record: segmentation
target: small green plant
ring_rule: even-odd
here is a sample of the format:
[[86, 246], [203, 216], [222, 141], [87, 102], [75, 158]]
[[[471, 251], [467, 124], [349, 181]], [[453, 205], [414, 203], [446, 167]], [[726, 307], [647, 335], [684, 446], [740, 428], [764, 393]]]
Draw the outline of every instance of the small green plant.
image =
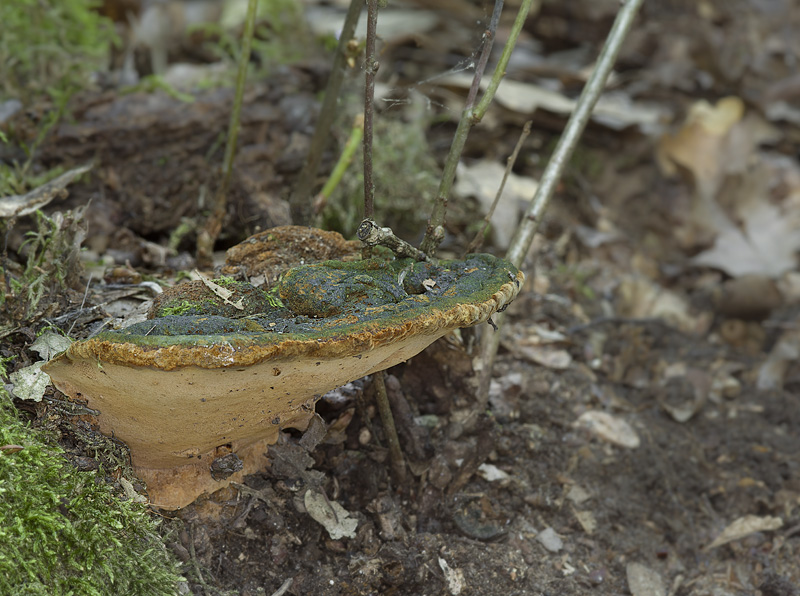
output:
[[15, 0], [0, 2], [0, 21], [3, 25], [3, 33], [0, 37], [0, 98], [15, 97], [24, 102], [45, 95], [55, 98], [62, 97], [87, 86], [89, 75], [95, 70], [104, 66], [110, 45], [115, 37], [112, 24], [93, 9], [99, 0]]
[[57, 166], [44, 172], [38, 173], [32, 173], [29, 161], [24, 164], [14, 163], [12, 164], [0, 163], [0, 197], [12, 195], [23, 195], [32, 189], [43, 185], [65, 172], [62, 166]]
[[50, 131], [67, 114], [69, 101], [75, 92], [91, 86], [90, 78], [93, 73], [105, 67], [110, 47], [116, 38], [112, 23], [93, 9], [100, 0], [14, 0], [0, 2], [0, 21], [2, 28], [0, 39], [0, 102], [8, 98], [16, 98], [38, 115], [29, 122], [12, 121], [6, 135], [0, 136], [0, 142], [17, 144], [27, 158], [23, 164], [0, 165], [0, 195], [23, 194], [57, 176], [62, 172], [54, 169], [41, 173], [33, 173], [32, 163], [36, 150]]
[[[392, 229], [401, 237], [413, 237], [425, 222], [426, 213], [434, 198], [439, 178], [439, 170], [424, 133], [424, 127], [417, 124], [383, 118], [375, 122], [375, 171], [382, 173], [376, 180], [376, 195], [380, 197], [391, 197], [391, 200], [376, 201], [376, 217], [378, 221], [392, 222]], [[355, 160], [342, 179], [321, 215], [320, 228], [338, 230], [346, 237], [354, 236], [363, 216], [363, 162]]]
[[[49, 301], [56, 301], [64, 295], [62, 290], [77, 284], [81, 270], [79, 258], [79, 245], [85, 233], [81, 209], [64, 214], [57, 213], [50, 218], [39, 211], [35, 212], [36, 228], [28, 232], [19, 252], [25, 257], [25, 267], [20, 271], [3, 270], [4, 263], [0, 263], [0, 274], [4, 279], [6, 286], [0, 294], [0, 304], [3, 308], [3, 316], [0, 320], [0, 337], [22, 320], [29, 324], [43, 316], [42, 299], [47, 297]], [[0, 228], [0, 234], [6, 235], [6, 226], [11, 224], [6, 220]]]
[[[67, 462], [63, 450], [44, 435], [20, 420], [7, 392], [0, 385], [0, 460], [0, 575], [0, 593], [57, 596], [71, 594], [102, 596], [109, 594], [154, 595], [176, 594], [179, 580], [178, 565], [168, 552], [158, 532], [158, 521], [148, 513], [143, 505], [118, 499], [99, 473], [78, 471]], [[0, 360], [0, 376], [5, 376], [6, 359]]]

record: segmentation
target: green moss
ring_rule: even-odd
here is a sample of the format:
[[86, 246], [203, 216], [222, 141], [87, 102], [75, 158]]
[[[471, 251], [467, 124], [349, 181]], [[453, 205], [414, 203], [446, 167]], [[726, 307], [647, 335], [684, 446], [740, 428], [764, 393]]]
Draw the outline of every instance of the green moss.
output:
[[15, 453], [7, 449], [0, 453], [0, 594], [58, 596], [62, 595], [103, 596], [110, 594], [143, 595], [172, 595], [178, 592], [178, 565], [166, 549], [157, 531], [158, 523], [143, 506], [119, 500], [101, 476], [94, 472], [79, 472], [67, 462], [61, 449], [20, 420], [7, 392], [0, 387], [0, 445], [18, 445], [24, 447]]
[[267, 308], [257, 313], [236, 318], [207, 314], [199, 316], [165, 316], [132, 325], [124, 329], [97, 334], [96, 340], [133, 343], [145, 347], [159, 347], [171, 345], [228, 344], [238, 349], [251, 345], [269, 345], [293, 340], [322, 342], [368, 331], [379, 331], [394, 325], [401, 325], [421, 315], [446, 311], [458, 305], [484, 303], [503, 285], [516, 278], [517, 270], [510, 262], [488, 255], [471, 255], [463, 261], [441, 261], [438, 265], [415, 262], [409, 259], [388, 262], [380, 259], [348, 262], [330, 261], [294, 268], [284, 274], [277, 286], [283, 307]]
[[195, 303], [187, 300], [183, 300], [176, 304], [163, 307], [159, 312], [160, 316], [185, 315], [192, 313], [197, 307]]

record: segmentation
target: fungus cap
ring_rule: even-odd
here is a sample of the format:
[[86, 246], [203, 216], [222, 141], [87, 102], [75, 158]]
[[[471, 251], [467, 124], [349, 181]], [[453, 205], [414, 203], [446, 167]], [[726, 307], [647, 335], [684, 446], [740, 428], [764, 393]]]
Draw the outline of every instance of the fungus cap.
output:
[[[445, 261], [439, 264], [371, 260], [346, 263], [331, 261], [289, 270], [279, 284], [279, 300], [269, 295], [263, 313], [235, 318], [214, 315], [164, 316], [76, 343], [45, 366], [56, 387], [72, 398], [88, 400], [88, 406], [99, 411], [99, 431], [124, 441], [130, 449], [135, 472], [147, 482], [151, 504], [168, 510], [186, 506], [204, 492], [212, 492], [263, 467], [266, 445], [276, 442], [281, 427], [305, 428], [317, 397], [338, 386], [405, 361], [451, 330], [481, 323], [514, 299], [525, 276], [508, 262], [488, 255], [473, 255], [463, 261]], [[242, 461], [241, 469], [213, 474], [213, 463], [233, 453]], [[325, 317], [313, 317], [314, 312], [325, 312]]]

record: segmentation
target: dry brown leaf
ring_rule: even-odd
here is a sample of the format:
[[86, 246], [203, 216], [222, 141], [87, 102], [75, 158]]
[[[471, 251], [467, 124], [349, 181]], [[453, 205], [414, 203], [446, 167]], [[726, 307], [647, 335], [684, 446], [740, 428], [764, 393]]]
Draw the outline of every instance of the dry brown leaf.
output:
[[743, 222], [741, 228], [729, 219], [720, 228], [714, 246], [696, 256], [693, 260], [695, 264], [718, 268], [735, 277], [750, 274], [756, 274], [777, 277], [788, 271], [796, 270], [797, 264], [796, 252], [800, 249], [800, 214], [786, 214], [766, 200], [750, 202], [746, 209], [742, 209], [740, 217]]
[[554, 370], [564, 370], [568, 368], [572, 362], [572, 357], [566, 350], [546, 345], [539, 345], [524, 343], [516, 346], [516, 351], [524, 358], [533, 362]]
[[639, 447], [640, 443], [640, 439], [630, 424], [624, 420], [602, 411], [590, 410], [582, 414], [574, 424], [576, 427], [585, 429], [600, 439], [618, 446], [634, 449]]
[[710, 550], [736, 540], [738, 540], [756, 532], [772, 531], [783, 527], [783, 520], [779, 517], [747, 515], [737, 519], [724, 529], [723, 531], [716, 539], [706, 546], [704, 550]]
[[713, 197], [721, 180], [721, 176], [725, 165], [725, 146], [732, 128], [741, 121], [744, 114], [744, 103], [738, 97], [727, 97], [720, 99], [714, 107], [703, 99], [692, 106], [682, 127], [673, 135], [666, 135], [660, 140], [657, 151], [658, 163], [666, 175], [674, 175], [678, 173], [678, 167], [684, 168], [691, 173], [696, 186], [703, 197]]

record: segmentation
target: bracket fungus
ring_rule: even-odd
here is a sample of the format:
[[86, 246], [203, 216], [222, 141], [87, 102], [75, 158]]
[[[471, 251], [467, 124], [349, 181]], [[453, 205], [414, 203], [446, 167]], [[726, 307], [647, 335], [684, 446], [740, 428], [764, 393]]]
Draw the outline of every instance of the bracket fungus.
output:
[[75, 343], [44, 367], [56, 386], [69, 397], [88, 400], [88, 406], [98, 411], [99, 430], [128, 444], [135, 472], [146, 482], [151, 503], [158, 508], [175, 509], [188, 505], [204, 492], [212, 492], [264, 466], [266, 447], [276, 441], [281, 427], [305, 428], [319, 396], [338, 386], [405, 361], [451, 330], [484, 322], [516, 297], [525, 275], [508, 262], [488, 255], [471, 255], [464, 260], [433, 263], [398, 260], [328, 261], [289, 269], [258, 305], [256, 289], [248, 294], [249, 307], [228, 316], [202, 313], [168, 314]]

